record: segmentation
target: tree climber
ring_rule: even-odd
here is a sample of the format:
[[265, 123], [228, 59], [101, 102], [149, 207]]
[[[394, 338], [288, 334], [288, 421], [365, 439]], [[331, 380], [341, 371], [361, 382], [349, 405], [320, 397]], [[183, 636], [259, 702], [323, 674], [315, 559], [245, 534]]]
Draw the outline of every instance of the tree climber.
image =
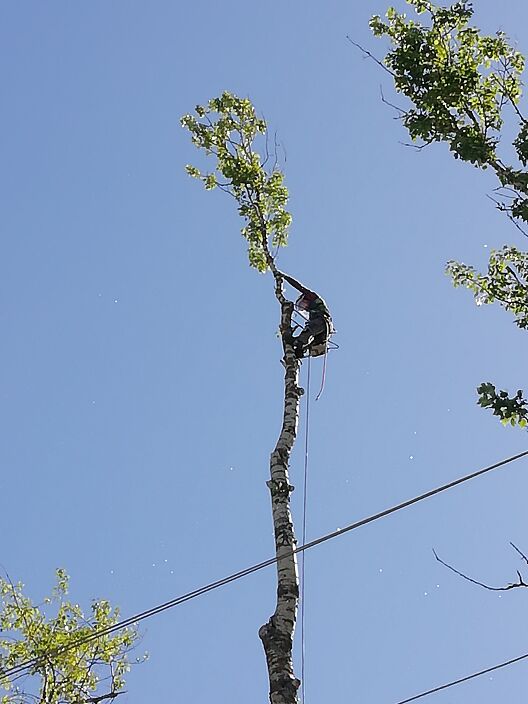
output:
[[301, 294], [295, 302], [296, 310], [308, 312], [308, 319], [303, 329], [299, 335], [293, 338], [293, 344], [297, 358], [302, 358], [307, 350], [313, 357], [325, 353], [329, 337], [333, 331], [332, 320], [327, 305], [319, 295], [304, 286], [294, 278], [282, 272], [278, 272], [285, 280]]

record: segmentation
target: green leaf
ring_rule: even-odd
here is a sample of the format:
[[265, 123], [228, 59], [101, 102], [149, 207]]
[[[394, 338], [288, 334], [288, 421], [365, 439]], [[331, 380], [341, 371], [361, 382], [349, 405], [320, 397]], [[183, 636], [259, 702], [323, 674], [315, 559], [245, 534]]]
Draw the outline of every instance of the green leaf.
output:
[[199, 169], [191, 165], [187, 164], [185, 167], [186, 171], [188, 175], [194, 178], [200, 178], [201, 176]]
[[205, 177], [204, 182], [206, 190], [211, 190], [215, 188], [217, 184], [215, 175], [216, 174], [213, 173], [209, 174]]

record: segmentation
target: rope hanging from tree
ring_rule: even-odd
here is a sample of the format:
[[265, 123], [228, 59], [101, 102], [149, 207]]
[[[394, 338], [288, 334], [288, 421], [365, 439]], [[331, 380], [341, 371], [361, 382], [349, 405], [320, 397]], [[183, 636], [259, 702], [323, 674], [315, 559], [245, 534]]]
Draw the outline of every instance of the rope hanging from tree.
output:
[[[306, 540], [307, 493], [308, 461], [309, 439], [309, 427], [310, 393], [311, 358], [309, 355], [308, 361], [306, 400], [305, 440], [304, 464], [303, 477], [303, 503], [302, 526], [302, 543], [304, 544]], [[301, 612], [300, 616], [301, 632], [301, 694], [303, 704], [305, 704], [305, 558], [304, 551], [301, 557]]]

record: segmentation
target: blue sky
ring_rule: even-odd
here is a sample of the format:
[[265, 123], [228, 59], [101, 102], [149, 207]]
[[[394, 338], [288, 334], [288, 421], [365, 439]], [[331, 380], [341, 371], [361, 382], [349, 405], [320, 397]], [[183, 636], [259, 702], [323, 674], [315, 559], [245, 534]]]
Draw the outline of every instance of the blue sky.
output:
[[[239, 2], [41, 2], [4, 3], [0, 10], [2, 129], [0, 133], [2, 210], [0, 442], [2, 565], [38, 599], [49, 588], [57, 565], [71, 573], [73, 598], [88, 606], [91, 597], [104, 596], [119, 604], [126, 616], [270, 556], [273, 550], [267, 476], [269, 458], [280, 424], [282, 376], [277, 330], [278, 314], [270, 280], [249, 269], [234, 204], [221, 193], [206, 193], [184, 173], [185, 162], [199, 162], [178, 117], [225, 89], [250, 96], [284, 146], [293, 220], [289, 247], [280, 254], [278, 265], [321, 293], [333, 312], [340, 349], [329, 358], [325, 395], [311, 407], [308, 537], [312, 538], [526, 448], [526, 434], [502, 427], [475, 405], [475, 386], [487, 379], [512, 390], [525, 385], [526, 336], [501, 309], [475, 307], [468, 292], [453, 289], [442, 271], [450, 258], [484, 266], [490, 248], [525, 242], [485, 197], [495, 184], [491, 176], [454, 162], [442, 145], [418, 153], [399, 144], [407, 137], [380, 98], [380, 84], [392, 95], [385, 75], [346, 41], [346, 33], [380, 56], [384, 47], [369, 36], [368, 17], [387, 8], [383, 2], [250, 4]], [[520, 590], [502, 595], [481, 590], [456, 578], [435, 561], [430, 549], [476, 577], [497, 585], [512, 580], [521, 564], [507, 542], [527, 548], [525, 461], [310, 551], [306, 568], [306, 700], [390, 702], [528, 651], [521, 618], [528, 595]], [[142, 645], [152, 657], [132, 674], [121, 704], [160, 699], [243, 702], [267, 700], [266, 670], [257, 631], [273, 610], [275, 575], [269, 569], [144, 623]], [[527, 672], [522, 664], [430, 698], [441, 703], [506, 700], [524, 695]], [[521, 0], [506, 5], [476, 0], [476, 23], [489, 32], [501, 26], [528, 52], [527, 9]], [[301, 518], [302, 443], [292, 462], [295, 518]], [[312, 365], [314, 386], [320, 378], [320, 364]]]

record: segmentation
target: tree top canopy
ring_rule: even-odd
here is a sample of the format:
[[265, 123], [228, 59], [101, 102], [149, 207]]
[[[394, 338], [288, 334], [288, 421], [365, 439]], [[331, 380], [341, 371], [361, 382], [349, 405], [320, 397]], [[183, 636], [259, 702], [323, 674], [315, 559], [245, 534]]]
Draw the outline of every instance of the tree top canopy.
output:
[[[221, 96], [210, 100], [205, 106], [197, 105], [194, 114], [183, 115], [181, 125], [191, 133], [193, 144], [217, 160], [213, 171], [204, 172], [192, 165], [185, 166], [189, 175], [202, 181], [207, 191], [218, 187], [232, 195], [238, 203], [238, 212], [244, 218], [245, 224], [241, 231], [248, 243], [249, 264], [262, 272], [267, 271], [271, 260], [270, 247], [286, 246], [288, 238], [288, 229], [292, 219], [286, 208], [289, 195], [284, 182], [284, 175], [277, 167], [277, 144], [270, 154], [265, 120], [258, 117], [251, 101], [225, 91]], [[262, 138], [264, 160], [253, 146], [258, 137]]]

